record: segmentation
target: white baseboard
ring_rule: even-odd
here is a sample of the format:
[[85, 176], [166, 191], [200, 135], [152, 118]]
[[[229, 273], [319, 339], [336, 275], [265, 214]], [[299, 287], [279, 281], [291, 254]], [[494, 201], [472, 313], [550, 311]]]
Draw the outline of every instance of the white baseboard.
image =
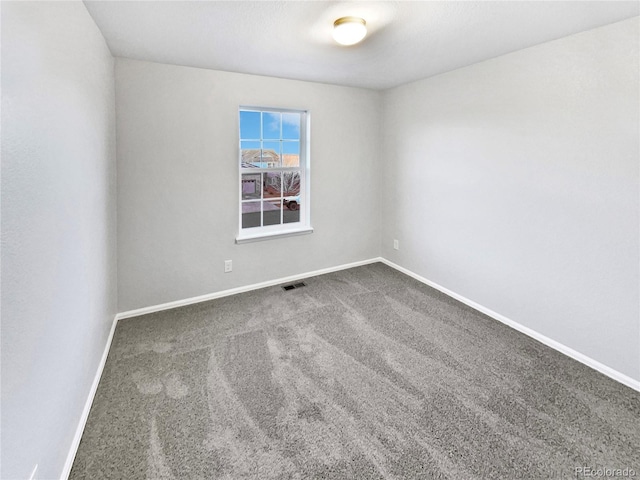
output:
[[101, 359], [84, 408], [61, 475], [61, 480], [68, 480], [97, 389], [102, 375], [113, 339], [116, 327], [119, 320], [206, 301], [315, 276], [374, 263], [381, 262], [421, 282], [522, 333], [554, 349], [635, 390], [640, 392], [640, 382], [609, 367], [589, 357], [481, 305], [382, 257], [365, 260], [286, 277], [181, 300], [119, 313], [115, 316]]
[[254, 284], [181, 300], [119, 313], [115, 315], [111, 329], [107, 339], [103, 354], [100, 362], [86, 402], [61, 475], [61, 480], [68, 480], [92, 405], [106, 362], [113, 339], [116, 327], [119, 320], [206, 301], [249, 291], [324, 274], [383, 261], [379, 257], [365, 260], [286, 277]]
[[393, 268], [435, 289], [504, 324], [552, 348], [625, 385], [637, 391], [640, 391], [640, 382], [577, 351], [563, 344], [541, 334], [479, 304], [442, 286], [419, 275], [386, 259], [382, 258], [379, 260]]
[[386, 259], [381, 257], [377, 257], [365, 260], [276, 279], [176, 301], [123, 312], [116, 315], [116, 320], [133, 317], [211, 300], [297, 280], [378, 262], [381, 262], [429, 286], [514, 329], [556, 350], [635, 390], [640, 392], [640, 382], [565, 345], [541, 334], [529, 328], [446, 288]]
[[137, 309], [121, 312], [115, 316], [119, 320], [189, 305], [202, 302], [246, 292], [285, 283], [333, 272], [365, 265], [382, 261], [382, 258], [379, 257], [341, 265], [276, 279], [221, 291], [194, 297]]
[[458, 294], [409, 270], [381, 257], [365, 260], [272, 280], [181, 300], [119, 313], [115, 317], [91, 389], [80, 420], [61, 476], [61, 480], [67, 480], [71, 470], [90, 411], [107, 358], [113, 338], [116, 326], [119, 320], [206, 301], [315, 276], [374, 263], [381, 262], [421, 282], [522, 333], [550, 347], [635, 390], [640, 392], [640, 382], [556, 341], [537, 332]]
[[84, 430], [99, 383], [102, 375], [113, 339], [118, 319], [115, 315], [99, 365], [86, 402], [78, 425], [61, 475], [61, 480], [67, 480], [70, 474]]

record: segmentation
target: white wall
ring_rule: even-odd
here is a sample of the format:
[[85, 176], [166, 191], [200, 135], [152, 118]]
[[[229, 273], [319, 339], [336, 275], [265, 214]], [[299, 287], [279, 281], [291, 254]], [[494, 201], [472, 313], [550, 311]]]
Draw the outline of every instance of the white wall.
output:
[[116, 308], [115, 269], [115, 129], [113, 60], [98, 29], [81, 2], [2, 2], [2, 327], [2, 435], [1, 478], [6, 479], [27, 479], [35, 464], [39, 464], [37, 479], [59, 479], [103, 351]]
[[[379, 254], [379, 224], [378, 157], [380, 94], [375, 91], [121, 59], [116, 60], [118, 181], [118, 268], [119, 310], [123, 311], [158, 304], [374, 257]], [[240, 105], [309, 109], [311, 119], [311, 223], [315, 230], [313, 234], [238, 245], [234, 243], [238, 228], [238, 109]], [[233, 259], [233, 273], [223, 273], [223, 261]]]
[[[635, 379], [640, 379], [639, 262], [639, 22], [636, 18], [550, 42], [385, 92], [383, 103], [385, 142], [383, 152], [384, 164], [382, 255], [414, 272]], [[392, 250], [393, 238], [400, 239], [400, 251]]]

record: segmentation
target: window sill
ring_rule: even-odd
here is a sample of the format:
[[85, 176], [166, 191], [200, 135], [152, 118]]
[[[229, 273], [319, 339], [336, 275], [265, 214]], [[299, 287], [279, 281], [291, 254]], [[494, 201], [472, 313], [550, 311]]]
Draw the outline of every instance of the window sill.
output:
[[313, 228], [309, 227], [302, 228], [283, 231], [268, 233], [263, 233], [252, 235], [244, 235], [238, 236], [235, 240], [235, 244], [241, 244], [278, 238], [293, 236], [304, 235], [313, 233]]

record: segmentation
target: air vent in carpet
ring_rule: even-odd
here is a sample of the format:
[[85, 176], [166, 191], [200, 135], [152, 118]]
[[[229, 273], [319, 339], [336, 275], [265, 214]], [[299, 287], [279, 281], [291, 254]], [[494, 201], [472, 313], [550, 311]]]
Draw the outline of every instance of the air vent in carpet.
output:
[[298, 282], [298, 283], [282, 286], [282, 289], [286, 291], [291, 290], [298, 288], [304, 287], [307, 285], [303, 282]]

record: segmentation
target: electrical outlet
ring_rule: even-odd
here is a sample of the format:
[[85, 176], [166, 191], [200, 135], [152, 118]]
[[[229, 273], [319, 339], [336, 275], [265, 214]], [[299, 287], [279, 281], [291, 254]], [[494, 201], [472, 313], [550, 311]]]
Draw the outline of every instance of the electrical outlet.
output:
[[395, 250], [399, 250], [399, 241], [396, 239], [394, 239], [393, 242], [393, 247]]
[[29, 478], [29, 480], [36, 480], [37, 478], [36, 473], [37, 475], [38, 464], [36, 464], [33, 469]]
[[231, 272], [232, 270], [232, 260], [226, 260], [224, 263], [224, 272], [227, 273]]

